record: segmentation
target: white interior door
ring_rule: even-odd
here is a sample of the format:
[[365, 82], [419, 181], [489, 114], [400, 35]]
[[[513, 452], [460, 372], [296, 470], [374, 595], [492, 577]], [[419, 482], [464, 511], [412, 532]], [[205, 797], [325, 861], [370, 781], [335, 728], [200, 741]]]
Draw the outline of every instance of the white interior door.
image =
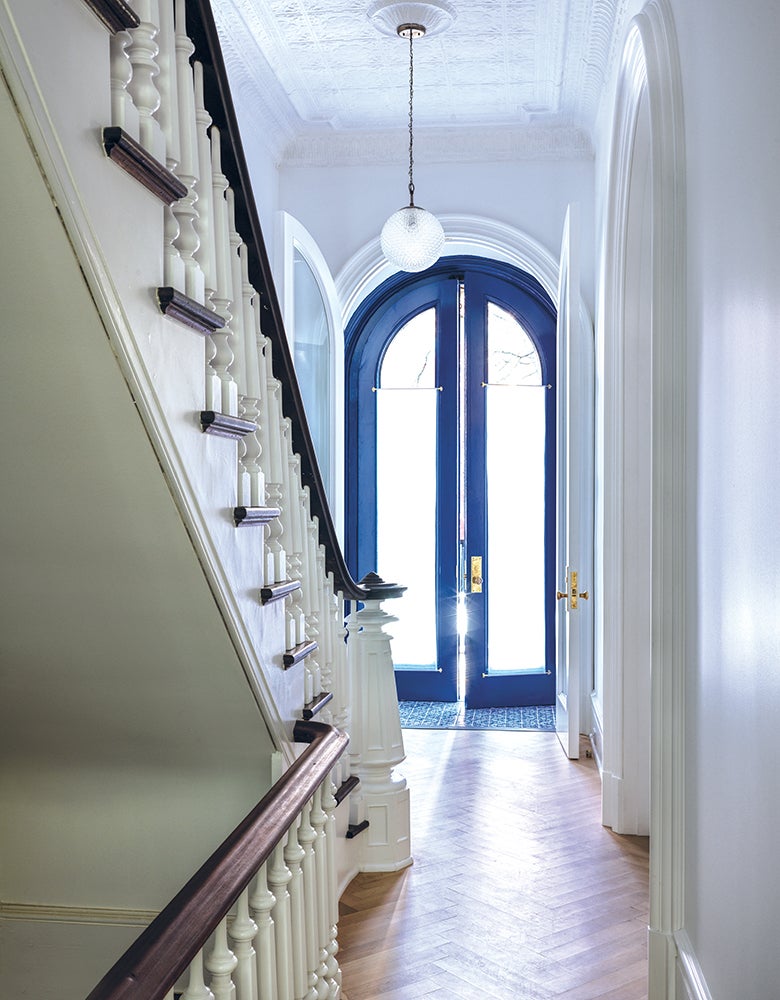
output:
[[593, 502], [593, 345], [590, 330], [580, 319], [579, 258], [579, 205], [573, 204], [568, 208], [563, 230], [558, 291], [557, 378], [557, 491], [558, 513], [556, 556], [558, 587], [556, 619], [556, 730], [568, 758], [578, 759], [580, 734], [583, 728], [582, 700], [592, 685], [592, 602], [590, 590], [592, 574]]

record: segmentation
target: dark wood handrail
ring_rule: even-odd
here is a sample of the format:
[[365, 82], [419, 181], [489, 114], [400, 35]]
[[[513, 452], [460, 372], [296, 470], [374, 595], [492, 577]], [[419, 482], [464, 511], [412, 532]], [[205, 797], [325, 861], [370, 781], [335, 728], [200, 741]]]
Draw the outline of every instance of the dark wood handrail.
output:
[[291, 419], [294, 450], [299, 453], [302, 484], [310, 489], [311, 514], [318, 516], [320, 539], [325, 548], [327, 572], [333, 572], [336, 589], [352, 600], [365, 600], [365, 590], [353, 578], [346, 564], [332, 518], [309, 427], [262, 233], [219, 39], [209, 0], [187, 0], [187, 30], [195, 46], [195, 58], [203, 64], [207, 108], [222, 137], [222, 169], [234, 192], [237, 230], [247, 246], [250, 281], [260, 296], [263, 331], [272, 343], [277, 376], [281, 380], [283, 412]]
[[298, 721], [294, 730], [294, 741], [310, 743], [303, 753], [174, 898], [137, 939], [91, 992], [86, 1000], [162, 1000], [170, 990], [288, 830], [304, 806], [328, 775], [349, 742], [347, 734], [323, 723]]

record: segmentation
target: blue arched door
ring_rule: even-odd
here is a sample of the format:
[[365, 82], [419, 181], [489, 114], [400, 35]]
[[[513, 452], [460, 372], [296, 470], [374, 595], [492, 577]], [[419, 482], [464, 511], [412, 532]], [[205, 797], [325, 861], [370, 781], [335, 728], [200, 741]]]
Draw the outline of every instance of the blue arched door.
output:
[[512, 267], [470, 258], [448, 258], [422, 275], [401, 275], [385, 283], [358, 310], [347, 330], [347, 551], [351, 566], [360, 575], [375, 567], [385, 577], [408, 585], [406, 596], [391, 609], [400, 619], [392, 628], [398, 690], [401, 698], [452, 701], [462, 697], [468, 706], [552, 704], [554, 700], [555, 392], [555, 308], [536, 280]]

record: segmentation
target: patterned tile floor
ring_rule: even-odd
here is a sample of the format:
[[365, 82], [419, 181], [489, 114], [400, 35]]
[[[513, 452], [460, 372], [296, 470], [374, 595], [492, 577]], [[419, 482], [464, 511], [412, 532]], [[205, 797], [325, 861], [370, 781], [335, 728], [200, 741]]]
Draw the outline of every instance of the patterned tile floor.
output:
[[554, 706], [543, 706], [467, 709], [460, 703], [407, 701], [399, 703], [402, 728], [417, 729], [493, 729], [555, 731], [555, 715]]

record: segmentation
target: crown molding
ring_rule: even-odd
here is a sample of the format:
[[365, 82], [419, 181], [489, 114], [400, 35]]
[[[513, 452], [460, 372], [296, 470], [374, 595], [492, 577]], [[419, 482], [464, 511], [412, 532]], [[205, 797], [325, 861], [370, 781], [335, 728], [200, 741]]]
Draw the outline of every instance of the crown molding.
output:
[[[415, 163], [460, 162], [494, 162], [533, 159], [538, 160], [593, 159], [594, 151], [590, 136], [585, 130], [577, 127], [547, 127], [540, 124], [516, 127], [456, 127], [418, 130], [415, 137]], [[326, 132], [321, 130], [301, 134], [284, 148], [280, 162], [285, 166], [297, 167], [358, 165], [391, 163], [396, 165], [406, 154], [408, 135], [403, 129], [363, 132]]]

